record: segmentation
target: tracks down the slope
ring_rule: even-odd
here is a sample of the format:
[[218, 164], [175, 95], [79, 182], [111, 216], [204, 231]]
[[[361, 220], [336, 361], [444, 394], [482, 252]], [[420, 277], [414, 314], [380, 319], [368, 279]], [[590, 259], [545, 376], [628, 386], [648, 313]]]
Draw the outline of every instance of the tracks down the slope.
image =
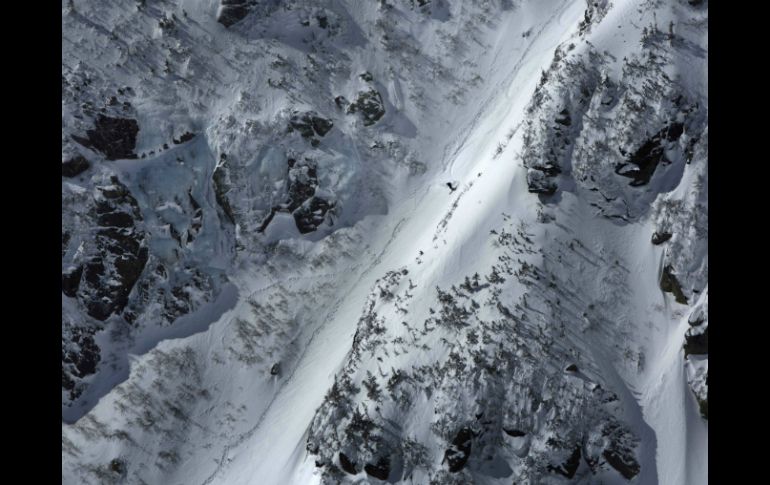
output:
[[266, 417], [287, 387], [294, 379], [296, 372], [305, 358], [309, 348], [313, 345], [314, 340], [335, 317], [341, 305], [349, 296], [363, 281], [366, 276], [380, 264], [384, 255], [404, 225], [405, 220], [403, 217], [395, 226], [388, 241], [371, 263], [360, 275], [353, 284], [349, 286], [346, 292], [334, 301], [330, 309], [324, 316], [321, 323], [310, 336], [289, 376], [284, 380], [279, 389], [273, 396], [255, 423], [250, 429], [238, 436], [235, 440], [224, 447], [222, 455], [218, 462], [216, 469], [203, 481], [201, 485], [210, 485], [224, 469], [230, 460], [229, 455], [231, 450], [240, 446], [257, 433], [263, 424]]
[[[565, 0], [553, 15], [532, 35], [531, 40], [527, 45], [519, 59], [510, 70], [497, 84], [492, 91], [487, 97], [476, 112], [467, 129], [463, 130], [461, 138], [451, 145], [446, 147], [444, 153], [444, 171], [448, 169], [450, 177], [454, 177], [454, 168], [457, 157], [464, 147], [471, 134], [474, 133], [478, 123], [484, 113], [488, 113], [492, 103], [499, 100], [499, 96], [501, 92], [511, 86], [514, 80], [518, 75], [521, 68], [525, 60], [527, 60], [530, 53], [535, 45], [542, 37], [543, 32], [555, 21], [560, 24], [565, 13], [574, 2], [573, 0]], [[498, 65], [497, 60], [500, 54], [499, 49], [491, 65]], [[553, 48], [549, 46], [546, 50]], [[451, 150], [451, 154], [446, 154]]]

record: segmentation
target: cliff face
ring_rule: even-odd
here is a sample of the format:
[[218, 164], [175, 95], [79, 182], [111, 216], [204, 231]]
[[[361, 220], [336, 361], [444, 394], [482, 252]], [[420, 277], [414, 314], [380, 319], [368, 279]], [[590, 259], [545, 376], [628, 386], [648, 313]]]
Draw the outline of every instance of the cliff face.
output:
[[102, 2], [62, 2], [62, 483], [353, 483], [364, 478], [372, 483], [706, 483], [708, 432], [708, 180], [707, 2], [542, 0], [219, 1], [205, 0]]

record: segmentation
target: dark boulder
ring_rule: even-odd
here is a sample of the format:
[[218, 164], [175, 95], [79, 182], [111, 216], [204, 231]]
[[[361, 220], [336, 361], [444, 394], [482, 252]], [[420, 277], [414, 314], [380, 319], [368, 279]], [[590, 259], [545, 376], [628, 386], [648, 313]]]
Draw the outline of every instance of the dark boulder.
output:
[[704, 399], [698, 399], [696, 398], [699, 406], [699, 410], [701, 415], [704, 419], [708, 420], [708, 401], [707, 397]]
[[86, 158], [81, 155], [77, 155], [61, 164], [62, 176], [71, 178], [76, 176], [86, 171], [90, 166], [90, 164]]
[[295, 130], [299, 132], [301, 136], [305, 138], [309, 138], [313, 136], [314, 132], [311, 122], [308, 116], [300, 114], [293, 114], [289, 121], [289, 125], [288, 132], [296, 131]]
[[114, 176], [109, 185], [97, 187], [102, 196], [95, 203], [94, 216], [99, 227], [94, 236], [96, 251], [82, 266], [82, 278], [78, 286], [77, 295], [86, 308], [89, 315], [98, 320], [106, 320], [111, 314], [120, 312], [127, 305], [129, 295], [143, 271], [149, 256], [145, 241], [145, 233], [136, 226], [142, 219], [138, 204], [127, 188]]
[[71, 237], [69, 233], [67, 232], [63, 232], [62, 235], [62, 257], [64, 257], [66, 253], [69, 241], [70, 241]]
[[82, 145], [96, 150], [104, 154], [107, 160], [134, 159], [138, 157], [134, 152], [136, 144], [136, 139], [139, 129], [137, 121], [132, 119], [108, 117], [100, 114], [95, 122], [94, 128], [87, 131], [87, 138], [72, 136], [73, 139]]
[[193, 213], [190, 226], [187, 232], [187, 244], [190, 244], [201, 231], [203, 223], [203, 211], [201, 207], [194, 198], [191, 191], [188, 191], [188, 197]]
[[333, 123], [331, 120], [322, 118], [317, 116], [312, 116], [311, 120], [314, 131], [321, 137], [325, 136], [333, 127]]
[[464, 427], [456, 435], [452, 442], [452, 446], [445, 451], [444, 458], [448, 465], [449, 471], [453, 473], [458, 472], [464, 468], [470, 456], [472, 448], [472, 442], [473, 434], [470, 428]]
[[389, 476], [390, 472], [390, 465], [389, 461], [386, 457], [382, 457], [377, 461], [376, 465], [368, 464], [364, 465], [364, 471], [369, 475], [380, 480], [387, 480]]
[[344, 109], [348, 108], [349, 104], [350, 104], [347, 99], [343, 96], [338, 96], [334, 99], [336, 106], [340, 109]]
[[185, 133], [181, 135], [179, 139], [173, 139], [173, 143], [176, 144], [180, 144], [184, 143], [193, 139], [196, 135], [190, 132], [185, 132]]
[[693, 327], [696, 327], [703, 324], [706, 320], [706, 315], [702, 307], [697, 307], [690, 315], [688, 318], [688, 324]]
[[515, 437], [521, 437], [526, 436], [527, 433], [523, 431], [515, 429], [509, 429], [503, 428], [504, 432], [510, 436]]
[[698, 355], [708, 354], [708, 327], [706, 326], [704, 330], [702, 327], [692, 327], [687, 330], [685, 334], [685, 341], [684, 346], [685, 357], [691, 354]]
[[225, 154], [220, 155], [220, 162], [213, 171], [212, 179], [214, 186], [215, 199], [217, 203], [222, 210], [228, 220], [234, 225], [235, 223], [235, 217], [234, 212], [228, 200], [227, 195], [230, 189], [229, 178], [229, 169], [227, 163], [227, 158]]
[[306, 158], [299, 161], [293, 158], [288, 158], [288, 176], [289, 184], [286, 202], [271, 208], [270, 212], [260, 225], [258, 232], [264, 232], [277, 212], [285, 212], [292, 213], [298, 230], [303, 234], [315, 231], [324, 220], [327, 213], [334, 205], [320, 197], [315, 196], [318, 180], [316, 166], [312, 159]]
[[343, 470], [349, 474], [354, 475], [358, 473], [356, 469], [356, 464], [349, 459], [344, 453], [340, 452], [339, 457], [340, 465]]
[[287, 208], [291, 213], [303, 204], [307, 200], [313, 196], [318, 185], [317, 171], [315, 163], [311, 159], [306, 159], [290, 164], [288, 175], [289, 181]]
[[363, 119], [363, 123], [366, 127], [372, 125], [384, 116], [385, 112], [383, 100], [379, 92], [371, 88], [370, 90], [359, 93], [356, 101], [348, 106], [347, 113], [355, 113], [360, 112]]
[[68, 327], [68, 334], [66, 339], [62, 337], [62, 388], [69, 392], [70, 399], [76, 399], [82, 392], [82, 387], [76, 384], [83, 378], [94, 373], [100, 359], [100, 350], [93, 337], [94, 329], [79, 327]]
[[100, 226], [113, 227], [118, 227], [122, 228], [131, 227], [134, 223], [133, 217], [129, 214], [124, 212], [108, 212], [99, 214], [97, 221]]
[[576, 446], [566, 461], [557, 467], [549, 466], [550, 470], [556, 473], [560, 474], [569, 479], [573, 478], [580, 464], [581, 455], [581, 451], [580, 446]]
[[[613, 468], [617, 471], [625, 478], [630, 480], [639, 473], [640, 467], [635, 454], [635, 450], [638, 445], [639, 441], [631, 432], [628, 428], [624, 426], [619, 422], [614, 420], [610, 420], [602, 425], [601, 433], [605, 444], [601, 453], [601, 455], [609, 466]], [[586, 456], [587, 460], [593, 471], [599, 464], [600, 456], [590, 459]]]
[[552, 177], [547, 174], [545, 170], [541, 170], [536, 167], [527, 169], [527, 178], [528, 190], [529, 192], [548, 196], [548, 195], [552, 195], [557, 191], [557, 186]]
[[665, 127], [652, 137], [645, 141], [631, 156], [627, 161], [616, 164], [615, 173], [619, 175], [633, 179], [629, 185], [634, 186], [641, 186], [645, 185], [649, 182], [657, 167], [662, 162], [667, 164], [672, 162], [665, 157], [666, 142], [676, 142], [683, 135], [684, 127], [682, 123], [674, 122]]
[[669, 125], [665, 130], [665, 136], [666, 140], [672, 142], [676, 141], [683, 135], [684, 131], [684, 124], [679, 122], [674, 122]]
[[[663, 148], [660, 144], [660, 137], [657, 135], [644, 143], [631, 157], [627, 162], [617, 164], [615, 168], [615, 173], [619, 175], [633, 179], [630, 183], [631, 186], [639, 186], [646, 185], [651, 178], [660, 161], [664, 158]], [[628, 168], [633, 165], [637, 166]]]
[[333, 127], [333, 122], [320, 116], [315, 111], [303, 112], [305, 113], [296, 112], [292, 115], [289, 121], [289, 131], [298, 131], [303, 138], [311, 138], [316, 134], [322, 137], [326, 135]]
[[640, 470], [640, 466], [629, 450], [607, 448], [602, 454], [602, 455], [609, 465], [620, 473], [625, 479], [630, 480], [638, 474]]
[[664, 232], [657, 232], [657, 231], [653, 233], [651, 241], [653, 245], [659, 245], [671, 239], [672, 235], [672, 233]]
[[119, 476], [124, 476], [127, 471], [125, 462], [120, 459], [116, 458], [110, 461], [109, 467], [110, 471]]
[[557, 123], [563, 126], [571, 126], [572, 121], [570, 115], [569, 111], [565, 108], [565, 109], [561, 111], [558, 115], [555, 120], [556, 122]]
[[319, 197], [314, 196], [306, 202], [293, 213], [296, 225], [300, 233], [304, 234], [315, 231], [324, 220], [326, 214], [332, 206], [325, 200]]
[[673, 269], [670, 265], [666, 265], [660, 280], [660, 287], [662, 291], [672, 293], [675, 297], [676, 302], [687, 305], [688, 301], [684, 294], [680, 284], [673, 271]]
[[216, 20], [227, 28], [246, 17], [253, 7], [258, 2], [255, 0], [221, 0], [221, 6]]
[[76, 297], [83, 271], [83, 266], [79, 266], [62, 273], [62, 292], [67, 296], [72, 298]]

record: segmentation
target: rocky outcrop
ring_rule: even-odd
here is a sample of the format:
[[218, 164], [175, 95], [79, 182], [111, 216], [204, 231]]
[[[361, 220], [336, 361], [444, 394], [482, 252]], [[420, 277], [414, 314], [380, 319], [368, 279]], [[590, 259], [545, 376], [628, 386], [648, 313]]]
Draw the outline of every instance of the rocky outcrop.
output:
[[707, 289], [695, 304], [687, 320], [689, 326], [684, 336], [685, 341], [683, 345], [687, 383], [694, 396], [699, 408], [699, 412], [704, 419], [708, 420], [708, 294]]
[[[356, 113], [360, 113], [363, 121], [364, 126], [371, 126], [384, 116], [385, 112], [383, 100], [379, 92], [373, 89], [370, 89], [359, 93], [355, 101], [347, 107], [347, 113], [351, 114]], [[344, 100], [344, 98], [337, 101], [338, 105]]]
[[604, 451], [602, 455], [609, 465], [620, 473], [626, 479], [630, 480], [636, 476], [640, 471], [640, 467], [635, 458], [627, 450], [623, 449], [618, 450], [610, 448]]
[[137, 202], [125, 186], [116, 177], [112, 177], [110, 185], [97, 186], [97, 190], [93, 212], [98, 226], [95, 238], [96, 252], [82, 265], [82, 277], [75, 291], [73, 272], [63, 276], [63, 292], [65, 278], [68, 284], [67, 291], [76, 295], [91, 317], [103, 321], [114, 313], [119, 313], [127, 304], [129, 295], [142, 272], [148, 259], [148, 250], [145, 243], [145, 234], [137, 225], [142, 219]]
[[553, 195], [557, 189], [557, 185], [551, 176], [546, 172], [537, 168], [529, 168], [527, 171], [527, 178], [528, 192], [543, 195]]
[[567, 478], [570, 479], [574, 477], [580, 465], [581, 454], [581, 450], [580, 446], [575, 446], [573, 450], [565, 462], [556, 467], [550, 466], [550, 470]]
[[333, 127], [333, 122], [329, 119], [324, 118], [318, 115], [315, 111], [299, 112], [294, 111], [289, 121], [289, 131], [297, 131], [305, 138], [311, 138], [316, 134], [322, 137], [326, 135]]
[[472, 443], [473, 433], [469, 427], [463, 427], [457, 434], [453, 440], [450, 447], [444, 452], [444, 458], [450, 472], [455, 473], [463, 469], [469, 460], [472, 449]]
[[387, 480], [389, 476], [390, 472], [390, 465], [389, 460], [385, 457], [381, 457], [374, 465], [370, 464], [366, 464], [364, 467], [364, 471], [369, 475], [380, 480]]
[[549, 126], [549, 137], [548, 142], [551, 146], [541, 154], [535, 152], [534, 147], [530, 147], [525, 162], [527, 169], [527, 182], [529, 192], [547, 196], [555, 193], [557, 189], [556, 177], [562, 173], [561, 161], [567, 153], [572, 142], [572, 129], [573, 121], [568, 108], [562, 108], [553, 118]]
[[247, 16], [252, 9], [258, 2], [255, 0], [221, 0], [221, 5], [217, 17], [217, 21], [226, 27], [229, 27], [240, 21]]
[[708, 326], [696, 326], [688, 329], [685, 334], [684, 352], [686, 357], [691, 354], [700, 355], [708, 354]]
[[62, 284], [62, 292], [67, 296], [73, 298], [77, 296], [77, 291], [79, 287], [83, 271], [83, 266], [78, 266], [69, 268], [62, 273], [61, 286]]
[[61, 240], [62, 244], [62, 258], [65, 256], [68, 246], [71, 237], [69, 233], [65, 231], [66, 232], [62, 232], [62, 236]]
[[652, 137], [647, 140], [635, 151], [630, 156], [627, 161], [616, 164], [615, 169], [616, 174], [633, 179], [629, 185], [636, 187], [648, 184], [659, 163], [669, 164], [672, 161], [667, 158], [665, 153], [667, 144], [678, 140], [683, 133], [684, 127], [682, 123], [674, 122], [664, 128]]
[[318, 181], [316, 164], [312, 160], [307, 158], [297, 161], [291, 158], [288, 161], [288, 178], [289, 182], [288, 191], [288, 200], [285, 207], [291, 212], [298, 208], [303, 202], [313, 196], [318, 185]]
[[62, 176], [70, 178], [74, 177], [86, 171], [90, 166], [90, 164], [86, 158], [81, 155], [78, 155], [68, 160], [61, 163]]
[[676, 276], [671, 265], [666, 265], [661, 276], [660, 283], [660, 287], [662, 291], [672, 293], [674, 296], [677, 303], [683, 304], [687, 304], [688, 301]]
[[302, 204], [293, 214], [297, 228], [303, 234], [309, 233], [315, 231], [318, 227], [325, 220], [326, 214], [332, 207], [327, 201], [319, 197], [314, 196]]
[[[424, 393], [435, 407], [429, 437], [446, 444], [439, 469], [420, 458], [422, 454], [402, 451], [399, 459], [428, 470], [438, 483], [469, 483], [476, 474], [493, 465], [508, 483], [529, 479], [534, 483], [545, 483], [561, 477], [573, 478], [578, 476], [583, 457], [597, 476], [613, 469], [632, 477], [640, 468], [635, 455], [639, 442], [628, 425], [621, 420], [621, 407], [617, 395], [597, 385], [590, 388], [574, 376], [585, 364], [563, 354], [551, 353], [549, 344], [537, 348], [548, 356], [540, 359], [548, 367], [531, 367], [521, 375], [516, 370], [524, 367], [517, 359], [517, 345], [521, 352], [539, 345], [537, 336], [524, 340], [513, 326], [527, 324], [527, 307], [534, 299], [551, 297], [548, 285], [540, 287], [517, 304], [499, 301], [501, 285], [516, 283], [513, 269], [507, 271], [513, 281], [487, 277], [488, 285], [475, 285], [473, 281], [482, 279], [479, 274], [445, 290], [437, 288], [437, 300], [430, 306], [428, 319], [414, 327], [406, 320], [397, 323], [416, 333], [449, 332], [465, 336], [467, 344], [453, 347], [443, 361], [381, 373], [381, 379], [366, 367], [374, 355], [409, 349], [400, 335], [389, 338], [388, 317], [384, 316], [391, 306], [396, 311], [408, 304], [412, 282], [407, 283], [409, 270], [390, 270], [373, 285], [355, 334], [349, 360], [316, 414], [308, 438], [308, 449], [324, 463], [334, 460], [329, 451], [343, 449], [359, 463], [375, 464], [378, 456], [394, 456], [384, 452], [414, 447], [410, 437], [400, 436], [391, 416], [375, 414], [367, 421], [368, 436], [349, 432], [358, 407], [374, 406], [378, 409], [409, 409], [415, 396]], [[496, 330], [483, 336], [475, 325], [481, 305], [495, 314]], [[500, 245], [514, 245], [508, 232], [493, 231]], [[585, 452], [579, 436], [590, 435], [592, 440], [589, 450]], [[517, 282], [527, 284], [521, 275], [538, 270], [524, 264]], [[485, 353], [481, 344], [484, 337], [492, 345], [493, 353]], [[325, 468], [321, 473], [334, 484], [333, 473]], [[538, 425], [536, 416], [554, 416]], [[532, 273], [532, 282], [540, 281], [545, 275]], [[514, 233], [525, 240], [528, 236], [519, 228]], [[408, 476], [409, 465], [404, 465], [402, 478]], [[557, 360], [565, 363], [564, 367], [551, 364]], [[483, 380], [485, 392], [475, 384]], [[519, 458], [514, 463], [510, 459], [511, 452]], [[374, 430], [384, 430], [374, 440]], [[391, 469], [390, 480], [399, 480]], [[415, 347], [427, 351], [428, 345]], [[482, 295], [491, 294], [487, 302]], [[468, 396], [461, 402], [458, 395]], [[469, 410], [469, 402], [477, 403]]]
[[215, 198], [217, 203], [222, 210], [227, 219], [231, 224], [235, 224], [235, 215], [227, 197], [227, 194], [230, 189], [229, 172], [226, 154], [221, 154], [219, 163], [214, 170], [212, 178], [215, 194]]
[[672, 238], [672, 234], [668, 232], [654, 232], [651, 241], [653, 245], [658, 245], [662, 244]]
[[80, 380], [95, 373], [97, 365], [101, 359], [100, 350], [93, 338], [94, 330], [86, 327], [73, 327], [62, 338], [62, 389], [67, 392], [71, 400], [75, 399], [83, 392], [83, 386], [79, 384]]
[[87, 130], [87, 138], [72, 135], [73, 139], [82, 145], [101, 152], [107, 160], [134, 159], [138, 157], [135, 152], [136, 140], [139, 129], [137, 121], [133, 119], [111, 117], [99, 115], [96, 120], [93, 129]]
[[356, 468], [356, 463], [351, 461], [344, 453], [340, 452], [339, 455], [339, 460], [341, 468], [347, 473], [355, 476], [358, 472]]
[[611, 422], [604, 426], [602, 434], [607, 441], [607, 444], [602, 452], [602, 456], [610, 466], [620, 473], [625, 478], [629, 480], [638, 475], [641, 469], [634, 452], [635, 440], [628, 432], [625, 428], [614, 422]]
[[298, 160], [290, 157], [287, 162], [288, 166], [288, 182], [287, 199], [285, 203], [273, 207], [259, 228], [258, 232], [264, 232], [277, 212], [287, 212], [292, 213], [299, 233], [305, 234], [315, 231], [324, 222], [327, 213], [333, 208], [334, 204], [315, 194], [318, 186], [318, 180], [316, 164], [312, 159], [306, 158]]
[[193, 139], [196, 135], [190, 132], [186, 132], [181, 135], [179, 139], [174, 138], [173, 140], [172, 140], [174, 144], [182, 144]]

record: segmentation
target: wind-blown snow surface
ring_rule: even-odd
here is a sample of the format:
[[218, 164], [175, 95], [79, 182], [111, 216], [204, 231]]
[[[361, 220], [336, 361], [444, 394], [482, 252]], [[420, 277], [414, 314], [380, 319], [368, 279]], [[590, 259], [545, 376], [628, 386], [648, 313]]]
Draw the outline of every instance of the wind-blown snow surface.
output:
[[[63, 262], [62, 483], [272, 484], [349, 483], [596, 483], [707, 484], [707, 278], [707, 1], [496, 0], [472, 2], [441, 0], [230, 2], [199, 0], [129, 2], [63, 1]], [[233, 24], [221, 12], [238, 12]]]

